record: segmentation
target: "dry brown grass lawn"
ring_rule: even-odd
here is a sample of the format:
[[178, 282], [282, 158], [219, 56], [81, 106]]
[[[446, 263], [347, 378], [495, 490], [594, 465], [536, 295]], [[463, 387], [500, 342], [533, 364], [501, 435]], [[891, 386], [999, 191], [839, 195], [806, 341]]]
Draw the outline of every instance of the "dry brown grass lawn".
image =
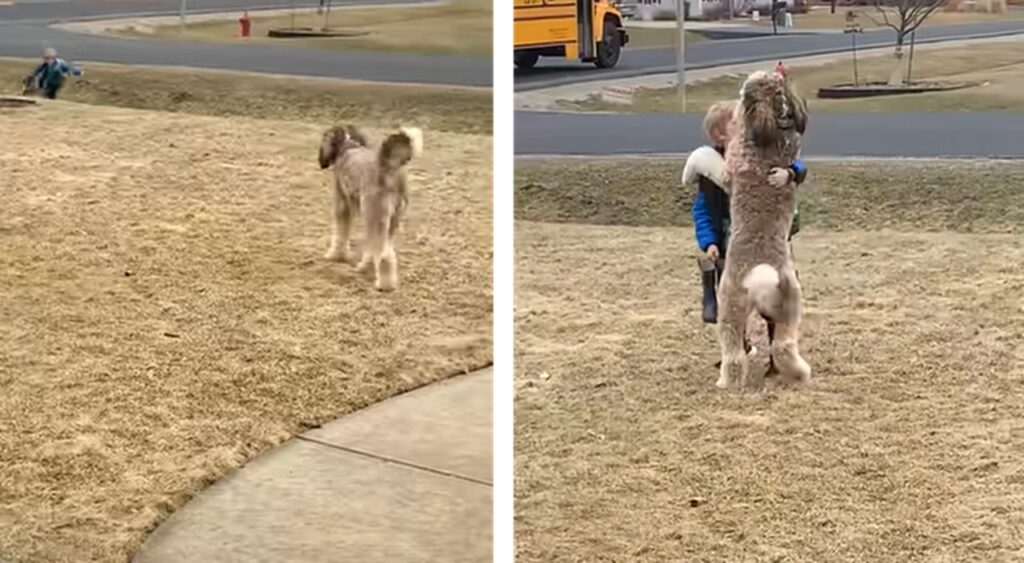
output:
[[[810, 213], [795, 250], [808, 305], [803, 345], [816, 372], [815, 386], [805, 390], [774, 390], [756, 397], [714, 388], [716, 348], [712, 329], [701, 325], [692, 227], [624, 207], [627, 227], [570, 213], [565, 198], [539, 195], [517, 220], [516, 483], [517, 561], [977, 562], [1018, 561], [1024, 554], [1024, 465], [1018, 451], [1024, 432], [1024, 399], [1018, 388], [1024, 375], [1024, 235], [1020, 213], [1024, 165], [1018, 163], [838, 165], [811, 162], [811, 182], [803, 194]], [[534, 195], [599, 183], [578, 200], [584, 202], [606, 193], [613, 206], [625, 194], [661, 205], [675, 180], [679, 162], [647, 161], [517, 164], [518, 201], [530, 199], [520, 187], [532, 183]], [[556, 201], [557, 212], [543, 213], [544, 201]]]
[[[239, 25], [235, 17], [189, 24], [184, 33], [185, 40], [220, 43], [269, 44], [331, 50], [371, 50], [428, 53], [444, 53], [491, 58], [493, 40], [492, 33], [493, 6], [488, 0], [453, 0], [445, 3], [420, 6], [408, 5], [396, 7], [380, 6], [370, 8], [352, 7], [334, 8], [331, 13], [322, 15], [306, 10], [293, 14], [261, 17], [258, 12], [253, 14], [251, 36], [247, 39], [239, 38]], [[325, 25], [325, 16], [329, 16], [326, 22], [329, 27], [360, 34], [349, 37], [279, 39], [266, 36], [269, 30], [275, 28], [305, 27], [319, 29]], [[122, 30], [120, 34], [135, 37], [181, 40], [183, 36], [177, 22], [166, 25]]]
[[[835, 62], [810, 66], [791, 66], [790, 71], [800, 91], [809, 99], [814, 111], [858, 112], [867, 111], [919, 112], [926, 111], [1020, 111], [1024, 108], [1019, 93], [1024, 85], [1024, 44], [1019, 39], [953, 47], [920, 49], [914, 56], [912, 78], [918, 80], [978, 84], [972, 87], [952, 91], [842, 100], [816, 98], [818, 88], [853, 82], [852, 58], [846, 57]], [[611, 105], [595, 98], [579, 102], [564, 102], [565, 107], [586, 110], [678, 113], [678, 95], [673, 88], [638, 88], [632, 105]], [[729, 75], [690, 85], [687, 90], [687, 110], [693, 112], [704, 112], [713, 102], [734, 97], [745, 76]], [[859, 58], [859, 80], [867, 82], [885, 82], [894, 67], [892, 56], [887, 54]]]
[[412, 166], [411, 210], [399, 243], [403, 286], [396, 294], [377, 294], [370, 279], [319, 259], [327, 243], [329, 190], [314, 158], [324, 123], [211, 117], [113, 108], [58, 102], [21, 110], [0, 109], [0, 209], [0, 340], [0, 557], [21, 561], [125, 561], [153, 526], [215, 479], [299, 431], [418, 386], [491, 361], [491, 137], [427, 131], [427, 154]]
[[[92, 104], [218, 116], [329, 123], [388, 124], [415, 123], [426, 129], [460, 133], [491, 134], [492, 99], [490, 89], [423, 85], [387, 84], [327, 79], [276, 76], [252, 73], [176, 68], [159, 68], [89, 63], [84, 76], [70, 79], [60, 94], [61, 99]], [[25, 59], [0, 58], [0, 93], [21, 93], [21, 79], [29, 73], [37, 61]]]

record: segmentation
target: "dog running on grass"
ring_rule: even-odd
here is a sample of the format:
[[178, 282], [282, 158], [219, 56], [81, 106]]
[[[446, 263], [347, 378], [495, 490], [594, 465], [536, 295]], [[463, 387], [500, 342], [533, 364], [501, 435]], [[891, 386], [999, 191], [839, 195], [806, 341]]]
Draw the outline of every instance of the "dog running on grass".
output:
[[798, 155], [807, 120], [806, 103], [797, 94], [783, 73], [759, 71], [751, 74], [742, 85], [738, 104], [731, 125], [734, 129], [726, 150], [726, 168], [732, 184], [731, 209], [731, 240], [719, 293], [719, 338], [722, 356], [718, 386], [725, 389], [733, 384], [733, 366], [740, 366], [741, 386], [758, 390], [763, 384], [764, 372], [752, 373], [744, 343], [751, 313], [756, 311], [773, 325], [771, 358], [781, 377], [791, 381], [808, 382], [811, 372], [809, 364], [800, 356], [797, 343], [801, 309], [801, 289], [795, 273], [787, 240], [794, 212], [797, 192], [796, 184], [792, 181], [780, 188], [770, 185], [768, 172], [772, 167], [788, 167]]
[[330, 246], [324, 257], [328, 260], [356, 264], [356, 257], [350, 247], [351, 224], [355, 215], [361, 215], [365, 232], [362, 257], [357, 266], [358, 271], [366, 271], [372, 263], [375, 269], [377, 290], [396, 290], [398, 283], [398, 267], [395, 249], [395, 239], [400, 222], [408, 203], [406, 164], [422, 153], [422, 132], [415, 128], [402, 128], [396, 133], [389, 135], [378, 148], [371, 147], [364, 133], [355, 126], [336, 126], [324, 132], [319, 152], [319, 162], [322, 170], [333, 166], [333, 226]]

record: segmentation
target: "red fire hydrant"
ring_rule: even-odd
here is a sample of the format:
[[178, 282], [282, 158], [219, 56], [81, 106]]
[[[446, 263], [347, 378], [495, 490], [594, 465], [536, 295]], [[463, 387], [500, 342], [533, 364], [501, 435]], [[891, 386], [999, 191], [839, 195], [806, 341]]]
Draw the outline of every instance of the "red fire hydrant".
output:
[[240, 28], [240, 36], [244, 38], [250, 36], [251, 28], [251, 21], [247, 11], [245, 11], [239, 20]]

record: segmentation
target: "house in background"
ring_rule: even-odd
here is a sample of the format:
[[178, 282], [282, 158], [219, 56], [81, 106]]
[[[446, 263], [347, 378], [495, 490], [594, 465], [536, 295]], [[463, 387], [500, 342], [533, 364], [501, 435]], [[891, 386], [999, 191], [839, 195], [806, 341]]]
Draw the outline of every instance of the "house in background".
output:
[[[687, 3], [685, 15], [687, 19], [702, 20], [727, 19], [730, 15], [730, 2], [732, 2], [732, 14], [736, 16], [747, 15], [756, 10], [763, 14], [771, 13], [772, 0], [683, 0]], [[624, 0], [620, 5], [623, 13], [631, 18], [647, 21], [660, 20], [675, 20], [678, 0]], [[790, 12], [800, 12], [805, 4], [804, 0], [782, 0]]]

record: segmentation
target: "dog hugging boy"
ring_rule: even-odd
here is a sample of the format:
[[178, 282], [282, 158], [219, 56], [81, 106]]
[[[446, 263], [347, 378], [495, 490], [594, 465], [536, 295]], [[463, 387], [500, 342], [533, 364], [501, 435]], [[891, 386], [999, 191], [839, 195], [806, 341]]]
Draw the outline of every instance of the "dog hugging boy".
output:
[[[730, 215], [729, 204], [729, 183], [725, 171], [724, 153], [728, 138], [728, 127], [738, 101], [723, 101], [712, 105], [705, 116], [703, 123], [704, 133], [713, 146], [703, 146], [690, 153], [683, 170], [682, 181], [685, 186], [696, 182], [698, 186], [692, 209], [698, 247], [706, 255], [698, 259], [703, 285], [702, 318], [705, 323], [717, 323], [717, 284], [724, 265], [724, 258], [728, 244]], [[787, 168], [775, 168], [770, 172], [769, 183], [780, 188], [791, 181], [801, 184], [806, 177], [807, 169], [797, 160]], [[799, 211], [797, 208], [790, 231], [790, 238], [799, 231]]]

